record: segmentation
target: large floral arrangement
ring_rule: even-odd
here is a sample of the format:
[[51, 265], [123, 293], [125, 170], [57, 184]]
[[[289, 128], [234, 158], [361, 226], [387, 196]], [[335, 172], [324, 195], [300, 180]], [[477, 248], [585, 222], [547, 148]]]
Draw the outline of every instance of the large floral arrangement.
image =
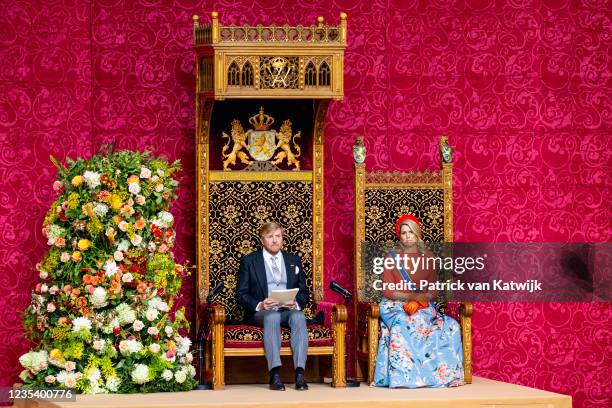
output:
[[182, 310], [178, 310], [170, 317], [173, 300], [179, 291], [182, 277], [186, 272], [184, 266], [175, 262], [172, 251], [174, 243], [173, 216], [168, 210], [178, 184], [175, 178], [179, 165], [142, 153], [124, 151], [100, 153], [88, 161], [69, 159], [67, 168], [52, 158], [60, 171], [53, 187], [58, 196], [45, 217], [43, 231], [50, 248], [37, 267], [40, 280], [32, 294], [32, 300], [24, 315], [24, 328], [31, 339], [38, 342], [36, 349], [19, 357], [24, 369], [20, 375], [25, 387], [61, 387], [76, 388], [84, 393], [177, 391], [193, 389], [195, 370], [191, 364], [190, 339], [181, 335], [189, 327]]

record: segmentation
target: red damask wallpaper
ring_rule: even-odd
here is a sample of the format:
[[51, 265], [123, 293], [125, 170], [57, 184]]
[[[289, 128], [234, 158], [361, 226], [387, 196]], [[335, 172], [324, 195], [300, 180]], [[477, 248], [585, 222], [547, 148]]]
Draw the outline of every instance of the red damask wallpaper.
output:
[[[191, 47], [191, 15], [219, 11], [222, 23], [312, 23], [319, 14], [336, 23], [341, 10], [348, 13], [349, 42], [346, 54], [346, 99], [332, 104], [326, 129], [325, 167], [326, 275], [352, 287], [352, 146], [355, 135], [364, 134], [369, 151], [368, 168], [379, 170], [436, 169], [438, 136], [446, 134], [456, 149], [455, 178], [455, 237], [462, 241], [612, 241], [612, 201], [611, 7], [607, 0], [334, 0], [330, 1], [248, 0], [214, 1], [176, 0], [2, 1], [0, 16], [0, 243], [0, 385], [12, 384], [18, 375], [18, 356], [29, 349], [20, 329], [19, 311], [26, 307], [36, 278], [34, 265], [46, 249], [40, 226], [50, 202], [55, 171], [47, 156], [88, 156], [112, 140], [121, 148], [147, 149], [183, 162], [184, 170], [179, 199], [173, 208], [177, 218], [179, 259], [194, 259], [194, 68]], [[608, 304], [476, 304], [474, 319], [474, 366], [477, 375], [573, 395], [575, 407], [608, 407], [612, 393], [609, 376], [612, 365], [612, 308]], [[182, 303], [192, 307], [194, 280], [185, 281]]]

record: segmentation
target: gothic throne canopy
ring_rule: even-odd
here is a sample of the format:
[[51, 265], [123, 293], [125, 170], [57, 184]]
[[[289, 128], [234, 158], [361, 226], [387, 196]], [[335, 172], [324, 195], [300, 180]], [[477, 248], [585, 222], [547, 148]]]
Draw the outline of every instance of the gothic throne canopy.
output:
[[[241, 381], [225, 374], [225, 359], [264, 354], [260, 328], [243, 324], [244, 312], [235, 300], [236, 277], [241, 257], [260, 247], [257, 231], [266, 221], [278, 221], [285, 227], [285, 250], [300, 255], [312, 298], [304, 311], [311, 320], [320, 310], [330, 314], [323, 324], [309, 325], [309, 354], [332, 356], [333, 386], [344, 386], [344, 337], [346, 310], [343, 305], [331, 305], [323, 300], [323, 130], [329, 101], [342, 99], [344, 50], [346, 46], [346, 15], [341, 13], [339, 25], [326, 25], [320, 16], [316, 24], [308, 26], [238, 26], [221, 24], [217, 13], [213, 11], [210, 23], [201, 24], [198, 16], [194, 16], [194, 42], [197, 74], [196, 121], [198, 189], [197, 228], [197, 325], [206, 345], [206, 373], [216, 389], [223, 388], [225, 381]], [[209, 305], [207, 296], [221, 281], [224, 287]], [[287, 344], [280, 354], [291, 354]]]

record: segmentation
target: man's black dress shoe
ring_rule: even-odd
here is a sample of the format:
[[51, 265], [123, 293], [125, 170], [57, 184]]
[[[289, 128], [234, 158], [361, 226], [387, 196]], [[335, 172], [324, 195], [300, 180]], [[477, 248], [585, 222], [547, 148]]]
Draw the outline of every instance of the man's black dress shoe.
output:
[[305, 380], [303, 372], [297, 372], [295, 378], [295, 389], [300, 391], [307, 390], [308, 390], [308, 386]]
[[285, 387], [282, 381], [279, 373], [273, 373], [275, 374], [271, 374], [270, 379], [269, 389], [271, 390], [280, 391], [284, 391]]

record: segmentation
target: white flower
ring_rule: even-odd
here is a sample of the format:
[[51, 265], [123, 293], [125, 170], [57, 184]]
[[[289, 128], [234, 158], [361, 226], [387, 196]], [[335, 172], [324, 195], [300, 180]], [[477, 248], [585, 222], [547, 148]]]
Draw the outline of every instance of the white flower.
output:
[[108, 260], [104, 265], [104, 267], [105, 273], [107, 277], [111, 277], [115, 275], [116, 273], [120, 271], [120, 270], [115, 261]]
[[146, 312], [146, 316], [147, 320], [151, 322], [157, 319], [158, 315], [158, 313], [157, 309], [148, 308]]
[[113, 258], [118, 262], [122, 261], [124, 257], [123, 252], [119, 251], [115, 251], [113, 255]]
[[56, 295], [59, 291], [59, 289], [57, 285], [53, 285], [50, 289], [49, 287], [49, 293], [53, 295]]
[[40, 290], [43, 294], [44, 293], [48, 290], [49, 290], [49, 288], [46, 283], [42, 283], [44, 284], [40, 285]]
[[28, 381], [30, 378], [30, 374], [29, 370], [22, 370], [19, 375], [19, 377], [23, 382]]
[[109, 391], [113, 392], [117, 392], [119, 384], [121, 382], [119, 378], [111, 375], [112, 376], [107, 377], [106, 383], [106, 387]]
[[149, 300], [148, 304], [149, 308], [157, 309], [162, 300], [159, 296], [155, 296]]
[[143, 322], [139, 320], [135, 320], [133, 324], [133, 327], [135, 331], [139, 331], [143, 329], [144, 328], [144, 324]]
[[181, 370], [180, 370], [175, 373], [174, 377], [177, 383], [182, 383], [186, 380], [187, 376], [185, 371]]
[[135, 198], [135, 200], [136, 204], [141, 205], [142, 205], [146, 202], [146, 198], [142, 195], [137, 195]]
[[151, 178], [152, 183], [153, 182], [157, 182], [159, 180], [159, 176], [155, 175], [154, 174]]
[[171, 370], [166, 369], [162, 372], [161, 376], [164, 380], [169, 381], [173, 378], [173, 374]]
[[142, 348], [142, 343], [136, 340], [122, 340], [119, 344], [119, 349], [122, 354], [133, 353], [138, 353]]
[[118, 243], [117, 248], [117, 250], [120, 251], [125, 252], [129, 249], [130, 245], [129, 241], [125, 239], [123, 239]]
[[157, 327], [150, 327], [147, 329], [147, 333], [150, 335], [154, 336], [158, 334], [159, 333], [159, 329], [158, 331]]
[[30, 371], [35, 374], [42, 370], [47, 369], [48, 365], [47, 366], [48, 355], [47, 351], [43, 350], [38, 352], [29, 352], [20, 356], [19, 360], [22, 366]]
[[128, 191], [132, 194], [139, 194], [141, 191], [140, 183], [129, 183], [128, 186]]
[[100, 351], [104, 349], [106, 342], [105, 340], [101, 339], [96, 339], [95, 341], [94, 339], [92, 346], [95, 350]]
[[162, 192], [164, 189], [164, 185], [160, 183], [155, 186], [155, 191], [158, 192]]
[[72, 331], [74, 332], [78, 332], [84, 329], [86, 330], [90, 330], [92, 325], [91, 321], [88, 318], [84, 317], [77, 317], [72, 321], [73, 327]]
[[98, 308], [106, 306], [108, 303], [106, 298], [107, 294], [106, 290], [102, 287], [97, 287], [94, 291], [90, 296], [90, 300], [94, 308]]
[[51, 313], [55, 311], [56, 309], [55, 305], [53, 303], [49, 303], [47, 306], [47, 312]]
[[122, 280], [125, 284], [126, 283], [132, 282], [133, 278], [133, 275], [129, 272], [128, 272], [122, 275]]
[[157, 171], [157, 175], [160, 175], [158, 176], [163, 177], [165, 174], [163, 170], [162, 169], [158, 169]]
[[149, 381], [148, 366], [144, 364], [136, 364], [134, 369], [131, 374], [132, 381], [138, 384], [143, 384]]
[[141, 167], [140, 178], [145, 179], [146, 179], [150, 178], [152, 173], [151, 170], [143, 166]]
[[173, 332], [173, 328], [170, 326], [165, 326], [165, 329], [164, 329], [167, 336], [169, 337], [171, 336]]
[[151, 343], [149, 347], [152, 353], [158, 353], [160, 350], [160, 345], [156, 343]]
[[167, 228], [171, 226], [174, 220], [174, 219], [171, 213], [164, 211], [162, 211], [158, 213], [156, 218], [151, 222], [160, 228]]
[[70, 372], [70, 371], [74, 371], [76, 369], [76, 365], [75, 362], [71, 361], [67, 361], [65, 364], [65, 369]]
[[193, 355], [191, 353], [187, 353], [186, 358], [185, 356], [187, 363], [191, 363], [193, 360]]
[[[46, 271], [42, 270], [39, 273], [39, 275], [40, 279], [44, 279], [43, 280], [47, 278], [48, 277], [48, 273]], [[68, 259], [70, 259], [70, 255], [68, 255]]]
[[190, 365], [187, 366], [187, 372], [189, 377], [194, 377], [195, 373], [195, 367], [190, 364]]
[[158, 306], [157, 309], [163, 312], [168, 312], [170, 309], [167, 303], [162, 301]]
[[142, 241], [142, 237], [139, 235], [135, 234], [130, 240], [133, 245], [137, 247], [139, 246]]
[[126, 221], [123, 220], [119, 222], [118, 227], [121, 231], [125, 232], [127, 228], [128, 224]]
[[119, 325], [123, 326], [124, 325], [133, 323], [136, 319], [136, 314], [130, 306], [125, 303], [121, 303], [116, 309], [118, 321]]
[[83, 177], [88, 186], [92, 189], [97, 188], [100, 184], [100, 174], [96, 172], [90, 171], [85, 171], [83, 175]]
[[98, 203], [94, 205], [93, 210], [95, 214], [99, 217], [103, 217], [107, 214], [109, 207], [106, 205], [102, 203]]
[[183, 355], [187, 354], [191, 345], [191, 341], [188, 337], [184, 337], [178, 336], [178, 340], [176, 337], [175, 340], [177, 340], [177, 353], [181, 355]]
[[60, 258], [61, 262], [65, 262], [64, 263], [69, 261], [71, 257], [69, 253], [65, 252], [63, 252]]

